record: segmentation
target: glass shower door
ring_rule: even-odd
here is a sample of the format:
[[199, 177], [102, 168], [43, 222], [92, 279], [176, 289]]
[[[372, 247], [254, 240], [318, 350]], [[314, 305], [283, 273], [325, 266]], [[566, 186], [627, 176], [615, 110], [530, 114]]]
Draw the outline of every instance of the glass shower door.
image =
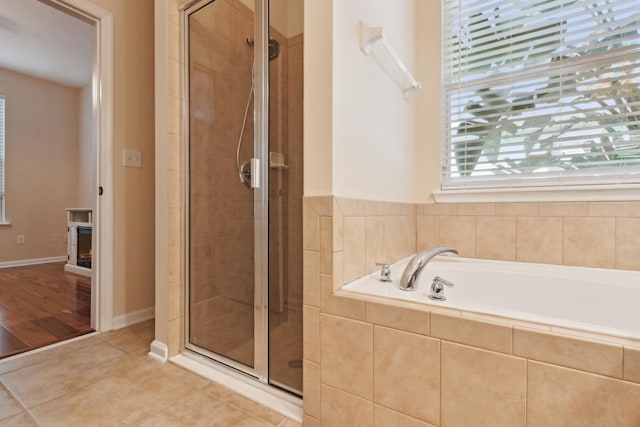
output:
[[[302, 392], [302, 44], [302, 0], [270, 3], [266, 0], [202, 0], [185, 11], [186, 59], [189, 137], [187, 187], [188, 307], [187, 348], [256, 377], [261, 381], [297, 394]], [[298, 3], [293, 13], [288, 6]]]
[[240, 181], [241, 169], [248, 178], [248, 161], [254, 157], [254, 109], [252, 69], [254, 54], [252, 44], [254, 29], [253, 11], [236, 0], [214, 0], [188, 13], [189, 129], [190, 140], [189, 155], [189, 318], [189, 343], [251, 370], [255, 368], [255, 332], [254, 190]]

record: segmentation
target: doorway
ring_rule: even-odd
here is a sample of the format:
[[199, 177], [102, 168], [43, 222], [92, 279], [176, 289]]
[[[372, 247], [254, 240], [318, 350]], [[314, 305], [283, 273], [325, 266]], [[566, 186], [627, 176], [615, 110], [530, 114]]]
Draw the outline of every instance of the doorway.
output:
[[271, 2], [264, 0], [202, 0], [184, 11], [184, 17], [188, 112], [187, 218], [188, 278], [186, 348], [255, 378], [259, 381], [298, 395], [302, 393], [302, 12], [303, 1]]
[[[67, 141], [77, 140], [75, 147], [52, 147], [53, 136], [62, 126], [62, 120], [56, 120], [64, 98], [40, 93], [38, 102], [31, 105], [49, 109], [52, 125], [47, 127], [44, 120], [29, 119], [23, 110], [14, 109], [23, 98], [15, 92], [8, 98], [7, 112], [25, 123], [8, 122], [7, 145], [20, 145], [15, 129], [19, 128], [38, 135], [29, 138], [52, 150], [30, 149], [29, 156], [22, 165], [17, 163], [18, 156], [7, 156], [7, 171], [19, 171], [23, 174], [44, 177], [46, 184], [34, 184], [34, 188], [53, 194], [60, 188], [70, 189], [76, 195], [64, 198], [62, 206], [49, 204], [39, 208], [34, 202], [35, 192], [7, 188], [7, 224], [0, 231], [18, 233], [17, 243], [23, 248], [30, 246], [38, 250], [55, 244], [59, 246], [55, 256], [18, 256], [18, 265], [36, 264], [33, 271], [39, 271], [44, 279], [40, 280], [32, 274], [18, 274], [29, 282], [32, 302], [53, 306], [59, 302], [55, 297], [43, 297], [36, 286], [46, 285], [53, 290], [68, 281], [78, 297], [76, 308], [66, 302], [55, 310], [68, 317], [80, 310], [93, 330], [107, 330], [111, 328], [112, 308], [111, 288], [112, 262], [112, 197], [98, 197], [99, 187], [111, 190], [112, 174], [112, 49], [113, 37], [111, 13], [97, 7], [90, 0], [0, 0], [0, 31], [4, 31], [3, 42], [22, 47], [18, 54], [12, 51], [9, 56], [13, 59], [24, 59], [23, 63], [9, 64], [2, 59], [0, 66], [15, 79], [22, 79], [38, 99], [38, 90], [45, 86], [54, 87], [55, 93], [68, 93], [69, 105], [76, 104], [77, 119], [69, 119], [69, 133], [74, 135], [61, 138]], [[83, 267], [86, 277], [64, 272], [71, 242], [67, 230], [68, 222], [67, 211], [81, 206], [92, 213], [89, 262], [85, 258]], [[25, 217], [19, 207], [19, 199], [25, 200], [32, 214], [55, 218], [55, 230], [40, 220], [33, 224], [22, 223]], [[72, 44], [80, 53], [79, 58], [66, 60], [51, 44], [65, 45], [82, 37], [82, 47]], [[37, 157], [42, 157], [56, 170], [66, 170], [69, 177], [60, 178], [35, 165]], [[35, 52], [17, 42], [12, 35], [32, 37], [25, 44], [34, 48]], [[25, 181], [24, 177], [7, 175], [14, 182]], [[46, 32], [49, 27], [58, 30], [55, 35]], [[57, 328], [46, 327], [57, 333], [63, 329]]]

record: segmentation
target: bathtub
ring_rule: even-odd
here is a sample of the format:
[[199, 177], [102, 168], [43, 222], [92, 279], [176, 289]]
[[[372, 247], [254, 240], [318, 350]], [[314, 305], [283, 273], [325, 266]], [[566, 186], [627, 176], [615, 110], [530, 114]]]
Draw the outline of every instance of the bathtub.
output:
[[[440, 255], [429, 262], [423, 271], [416, 291], [403, 291], [396, 286], [410, 257], [391, 265], [392, 283], [381, 282], [379, 272], [375, 272], [345, 285], [339, 293], [350, 295], [367, 295], [429, 305], [429, 309], [440, 308], [454, 310], [471, 316], [478, 314], [507, 323], [511, 321], [523, 322], [550, 330], [560, 329], [632, 340], [640, 340], [640, 272], [631, 271], [472, 259]], [[436, 275], [454, 283], [454, 287], [445, 289], [446, 301], [438, 302], [428, 298], [431, 281]]]

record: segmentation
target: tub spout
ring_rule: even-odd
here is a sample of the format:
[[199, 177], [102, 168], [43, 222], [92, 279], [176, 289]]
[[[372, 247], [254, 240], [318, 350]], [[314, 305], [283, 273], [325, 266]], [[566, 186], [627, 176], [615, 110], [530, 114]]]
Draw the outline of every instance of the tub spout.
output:
[[432, 258], [443, 253], [452, 253], [456, 255], [458, 254], [457, 250], [446, 247], [434, 247], [426, 250], [415, 255], [406, 267], [399, 283], [399, 288], [406, 291], [412, 291], [417, 289], [417, 282], [421, 274], [423, 269]]

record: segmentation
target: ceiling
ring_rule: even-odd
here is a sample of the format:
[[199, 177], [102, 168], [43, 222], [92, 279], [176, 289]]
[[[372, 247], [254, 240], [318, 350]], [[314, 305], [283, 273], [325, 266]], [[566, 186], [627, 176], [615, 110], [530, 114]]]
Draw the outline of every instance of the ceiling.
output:
[[0, 0], [0, 67], [69, 86], [82, 87], [91, 81], [95, 39], [95, 26], [87, 20], [66, 13], [39, 0]]

